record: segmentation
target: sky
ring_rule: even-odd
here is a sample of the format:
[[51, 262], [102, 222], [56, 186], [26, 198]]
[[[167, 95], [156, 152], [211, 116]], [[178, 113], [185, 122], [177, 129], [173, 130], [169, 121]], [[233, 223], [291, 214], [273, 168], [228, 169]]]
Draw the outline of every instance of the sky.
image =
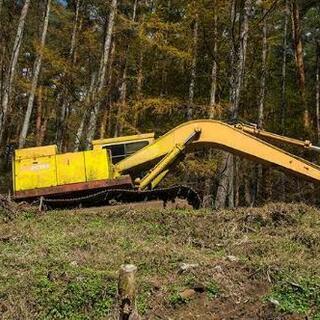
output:
[[66, 5], [66, 2], [68, 1], [64, 0], [56, 0], [63, 5]]

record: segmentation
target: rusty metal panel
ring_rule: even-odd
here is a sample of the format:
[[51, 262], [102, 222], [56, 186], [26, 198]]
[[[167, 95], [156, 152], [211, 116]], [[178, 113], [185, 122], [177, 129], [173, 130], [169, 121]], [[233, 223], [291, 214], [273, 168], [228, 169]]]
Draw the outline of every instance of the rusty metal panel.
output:
[[93, 181], [98, 180], [109, 179], [111, 178], [110, 165], [110, 160], [106, 151], [107, 150], [100, 149], [102, 150], [96, 150], [88, 151], [84, 152], [85, 165], [86, 173], [86, 181]]
[[59, 196], [59, 197], [64, 196], [68, 194], [75, 194], [78, 196], [84, 191], [86, 192], [90, 190], [95, 191], [114, 188], [119, 189], [128, 189], [132, 188], [132, 181], [130, 176], [126, 175], [121, 177], [117, 179], [104, 180], [88, 182], [78, 183], [65, 185], [46, 188], [37, 189], [21, 191], [15, 191], [14, 196], [15, 200], [30, 199], [36, 198], [42, 196], [50, 196], [54, 197]]
[[14, 167], [14, 189], [17, 191], [33, 189], [57, 186], [56, 171], [56, 159], [55, 154], [51, 156], [41, 157], [25, 159], [20, 160], [15, 158]]
[[15, 158], [16, 160], [29, 159], [34, 159], [39, 157], [52, 156], [56, 154], [57, 154], [57, 146], [55, 145], [50, 145], [48, 146], [37, 147], [31, 148], [17, 149], [15, 152]]
[[56, 156], [57, 172], [57, 184], [60, 185], [75, 183], [84, 182], [86, 181], [85, 164], [84, 156], [84, 152], [75, 152], [77, 153], [72, 153], [60, 154]]

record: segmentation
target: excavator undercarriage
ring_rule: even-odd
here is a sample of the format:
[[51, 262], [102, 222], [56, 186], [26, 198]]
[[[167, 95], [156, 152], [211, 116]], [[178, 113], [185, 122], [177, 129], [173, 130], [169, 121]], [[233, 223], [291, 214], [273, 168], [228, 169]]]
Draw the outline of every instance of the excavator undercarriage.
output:
[[187, 186], [175, 186], [167, 188], [158, 188], [159, 184], [173, 168], [173, 164], [181, 160], [185, 153], [201, 150], [212, 147], [224, 150], [296, 175], [313, 182], [320, 182], [320, 167], [314, 164], [281, 149], [271, 143], [279, 142], [296, 146], [313, 151], [320, 152], [320, 148], [314, 145], [309, 141], [302, 141], [278, 135], [259, 129], [254, 125], [239, 123], [231, 124], [210, 120], [198, 120], [185, 123], [175, 128], [158, 139], [154, 139], [154, 134], [149, 134], [92, 141], [93, 149], [89, 151], [62, 154], [58, 154], [56, 146], [50, 146], [16, 150], [13, 165], [13, 191], [14, 199], [18, 201], [40, 201], [43, 207], [52, 208], [61, 208], [81, 206], [105, 205], [116, 202], [122, 203], [161, 200], [165, 202], [173, 201], [177, 198], [185, 199], [195, 208], [200, 208], [201, 200], [197, 192]]

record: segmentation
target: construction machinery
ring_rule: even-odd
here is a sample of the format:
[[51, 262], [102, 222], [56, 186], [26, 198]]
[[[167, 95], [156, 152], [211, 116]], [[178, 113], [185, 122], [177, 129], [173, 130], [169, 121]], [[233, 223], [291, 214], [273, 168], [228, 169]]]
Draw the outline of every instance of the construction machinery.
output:
[[40, 201], [44, 205], [50, 208], [58, 207], [87, 206], [102, 204], [108, 204], [113, 201], [122, 202], [130, 202], [156, 200], [170, 201], [178, 197], [185, 199], [195, 208], [199, 208], [201, 203], [200, 198], [196, 191], [186, 186], [173, 186], [169, 188], [158, 188], [160, 183], [172, 169], [174, 163], [180, 161], [186, 153], [210, 147], [218, 148], [299, 176], [312, 182], [320, 182], [320, 167], [273, 145], [276, 141], [319, 152], [320, 148], [314, 145], [309, 141], [302, 141], [278, 135], [259, 129], [254, 125], [240, 123], [230, 124], [212, 120], [197, 120], [184, 123], [156, 139], [154, 133], [92, 141], [92, 150], [87, 151], [59, 154], [55, 145], [16, 150], [12, 167], [13, 181], [13, 196], [16, 201]]

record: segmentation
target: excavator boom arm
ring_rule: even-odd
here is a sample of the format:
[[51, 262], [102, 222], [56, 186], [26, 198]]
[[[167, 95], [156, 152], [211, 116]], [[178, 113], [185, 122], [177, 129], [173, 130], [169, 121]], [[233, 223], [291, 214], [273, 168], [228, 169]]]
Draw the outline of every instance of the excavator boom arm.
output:
[[222, 122], [211, 120], [198, 120], [185, 123], [175, 128], [155, 141], [154, 143], [144, 148], [127, 158], [121, 161], [115, 166], [115, 170], [120, 174], [124, 174], [138, 171], [141, 167], [150, 168], [173, 150], [176, 145], [182, 145], [194, 131], [201, 131], [199, 138], [186, 146], [186, 152], [190, 151], [198, 150], [204, 147], [215, 147], [244, 157], [268, 165], [277, 167], [282, 170], [298, 175], [310, 181], [320, 181], [320, 167], [303, 159], [293, 155], [248, 133]]
[[266, 139], [267, 141], [279, 143], [285, 143], [285, 144], [294, 146], [317, 152], [319, 153], [320, 151], [320, 147], [314, 145], [308, 140], [300, 140], [272, 133], [259, 128], [255, 125], [249, 125], [241, 123], [238, 123], [233, 126], [238, 129], [260, 138]]

